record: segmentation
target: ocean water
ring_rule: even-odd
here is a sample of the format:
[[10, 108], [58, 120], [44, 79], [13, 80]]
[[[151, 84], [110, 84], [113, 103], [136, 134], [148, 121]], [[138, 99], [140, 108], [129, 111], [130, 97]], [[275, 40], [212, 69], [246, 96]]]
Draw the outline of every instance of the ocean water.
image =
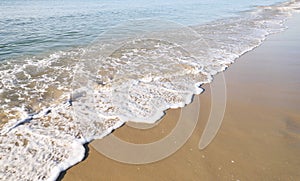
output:
[[268, 0], [243, 1], [239, 0], [226, 1], [166, 0], [143, 1], [139, 0], [105, 0], [101, 1], [91, 0], [83, 2], [67, 0], [62, 1], [2, 0], [0, 5], [0, 180], [55, 180], [60, 172], [79, 162], [83, 159], [85, 151], [83, 144], [97, 138], [101, 138], [128, 121], [153, 123], [163, 116], [163, 111], [170, 108], [182, 107], [191, 102], [192, 96], [203, 91], [200, 86], [213, 80], [212, 76], [224, 70], [244, 53], [260, 45], [267, 35], [285, 30], [284, 22], [292, 13], [299, 10], [300, 2], [296, 1], [284, 2]]
[[226, 17], [236, 16], [238, 11], [250, 10], [252, 6], [259, 5], [267, 5], [281, 1], [277, 0], [256, 0], [247, 2], [239, 0], [231, 0], [230, 2], [217, 0], [210, 1], [188, 0], [184, 1], [178, 0], [156, 0], [152, 1], [134, 0], [103, 0], [99, 1], [95, 0], [82, 1], [76, 0], [53, 0], [49, 1], [45, 0], [1, 0], [0, 5], [0, 60], [10, 59], [15, 56], [30, 55], [38, 53], [49, 52], [52, 50], [59, 50], [81, 45], [85, 45], [91, 42], [102, 33], [112, 27], [132, 19], [154, 18], [175, 21], [184, 25], [195, 25]]

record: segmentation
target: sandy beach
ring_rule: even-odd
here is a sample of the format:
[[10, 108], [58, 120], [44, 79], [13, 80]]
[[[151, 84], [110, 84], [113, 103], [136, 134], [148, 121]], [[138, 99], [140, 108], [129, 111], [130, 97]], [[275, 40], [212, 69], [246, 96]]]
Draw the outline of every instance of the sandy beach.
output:
[[[198, 124], [188, 141], [176, 152], [170, 156], [157, 162], [139, 165], [121, 163], [108, 158], [98, 152], [89, 144], [88, 156], [85, 160], [69, 169], [60, 179], [64, 181], [123, 180], [246, 180], [300, 180], [300, 99], [300, 40], [299, 36], [300, 28], [300, 15], [295, 15], [287, 23], [289, 29], [281, 33], [269, 36], [261, 46], [247, 53], [240, 58], [224, 72], [227, 90], [226, 110], [221, 128], [213, 141], [203, 150], [199, 150], [198, 144], [211, 110], [211, 93], [209, 85], [204, 85], [205, 92], [198, 96], [201, 104]], [[138, 144], [149, 143], [163, 138], [173, 130], [180, 114], [180, 109], [167, 110], [166, 116], [154, 127], [146, 130], [136, 129], [126, 125], [114, 131], [114, 135], [125, 141]]]

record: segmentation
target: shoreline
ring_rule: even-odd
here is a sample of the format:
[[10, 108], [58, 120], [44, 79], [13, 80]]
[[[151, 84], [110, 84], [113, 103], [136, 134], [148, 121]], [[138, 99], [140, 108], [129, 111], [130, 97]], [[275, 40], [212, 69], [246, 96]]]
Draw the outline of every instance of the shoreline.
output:
[[[109, 54], [112, 61], [101, 61], [101, 81], [85, 75], [96, 70], [93, 61], [82, 74], [84, 78], [80, 76], [76, 80], [77, 63], [83, 62], [82, 67], [91, 59], [79, 58], [89, 48], [67, 52], [63, 51], [27, 59], [13, 61], [3, 65], [0, 76], [5, 89], [0, 89], [5, 114], [0, 115], [10, 120], [1, 132], [0, 162], [3, 168], [0, 177], [6, 180], [23, 178], [55, 180], [59, 174], [59, 179], [65, 178], [62, 170], [69, 172], [85, 163], [99, 162], [91, 167], [108, 174], [102, 175], [93, 175], [97, 170], [90, 172], [91, 166], [83, 173], [83, 179], [112, 179], [136, 177], [136, 168], [145, 179], [158, 176], [169, 180], [180, 179], [170, 174], [163, 166], [171, 167], [171, 172], [179, 173], [181, 180], [188, 178], [193, 180], [201, 178], [215, 179], [213, 167], [220, 163], [216, 161], [215, 150], [224, 149], [222, 143], [231, 144], [229, 140], [238, 138], [245, 140], [252, 136], [253, 132], [247, 137], [236, 129], [235, 119], [224, 119], [231, 124], [231, 129], [223, 125], [216, 138], [215, 143], [203, 150], [198, 142], [206, 122], [210, 117], [214, 101], [210, 96], [214, 92], [207, 87], [216, 83], [202, 85], [207, 91], [200, 96], [192, 95], [202, 92], [193, 86], [195, 82], [207, 83], [218, 72], [223, 72], [238, 59], [244, 59], [270, 35], [282, 30], [284, 21], [299, 3], [297, 1], [286, 6], [257, 7], [250, 13], [245, 12], [245, 18], [239, 17], [201, 26], [197, 29], [205, 38], [187, 27], [183, 33], [175, 31], [151, 33], [150, 39], [140, 40], [135, 46], [135, 41], [128, 46], [115, 50], [113, 54]], [[241, 113], [266, 111], [260, 116], [270, 120], [279, 117], [284, 119], [267, 128], [274, 132], [280, 126], [280, 136], [277, 140], [297, 143], [298, 123], [298, 83], [288, 79], [299, 73], [287, 65], [277, 62], [265, 69], [274, 76], [257, 85], [256, 79], [260, 81], [266, 76], [258, 74], [242, 83], [240, 79], [247, 72], [246, 79], [253, 76], [247, 70], [239, 69], [229, 84], [233, 83], [235, 95], [229, 99], [236, 107], [229, 105], [229, 108]], [[131, 143], [142, 144], [157, 142], [174, 132], [181, 119], [186, 123], [200, 111], [200, 119], [191, 120], [197, 123], [192, 130], [183, 128], [186, 124], [181, 124], [179, 137], [189, 132], [190, 139], [173, 154], [160, 161], [135, 167], [131, 165], [112, 162], [101, 158], [94, 148], [96, 143], [105, 142], [112, 147], [108, 137], [114, 136]], [[74, 80], [77, 88], [91, 88], [85, 83], [95, 81], [96, 93], [92, 103], [96, 102], [102, 115], [94, 115], [95, 104], [81, 104], [80, 100], [73, 102], [65, 92], [73, 91]], [[254, 92], [253, 96], [259, 99], [245, 103], [244, 97], [236, 98], [243, 94], [239, 89], [246, 88]], [[145, 121], [158, 119], [159, 115], [166, 115], [162, 121], [158, 121], [153, 125], [128, 123], [122, 126], [126, 120]], [[104, 55], [96, 49], [114, 43], [108, 40], [107, 44], [95, 44], [95, 49], [86, 55], [95, 57]], [[176, 109], [189, 103], [194, 97], [201, 98], [201, 110], [190, 105]], [[159, 147], [160, 151], [169, 149], [170, 144], [179, 145], [174, 139]], [[116, 145], [112, 149], [125, 153], [129, 151]], [[278, 150], [291, 155], [296, 148]], [[131, 153], [133, 159], [140, 154], [145, 157], [153, 154], [144, 155], [139, 152]], [[255, 133], [265, 134], [256, 123]], [[135, 54], [136, 50], [144, 46], [150, 48]], [[25, 162], [32, 171], [28, 172], [21, 165]], [[217, 138], [224, 130], [229, 133], [223, 138]], [[209, 155], [213, 156], [208, 164], [199, 158], [207, 159]], [[278, 144], [274, 139], [270, 147], [277, 149]], [[124, 169], [119, 176], [110, 171]], [[199, 54], [199, 59], [194, 59], [189, 53]], [[104, 137], [104, 139], [94, 141], [88, 146], [89, 141]], [[224, 157], [229, 158], [231, 153], [225, 151]], [[104, 163], [109, 169], [101, 167], [98, 163]], [[284, 83], [278, 86], [278, 82], [273, 84], [274, 79]], [[261, 91], [270, 93], [263, 96], [258, 93]], [[188, 111], [190, 115], [182, 116], [184, 110]], [[85, 107], [76, 111], [75, 105]], [[266, 57], [279, 58], [269, 53]], [[257, 71], [253, 69], [256, 74], [263, 68], [259, 66]], [[185, 41], [177, 48], [177, 42]], [[121, 60], [126, 57], [129, 52], [131, 57]], [[257, 66], [266, 62], [256, 62]], [[158, 55], [164, 51], [163, 58]], [[275, 93], [284, 96], [275, 97]], [[83, 110], [89, 110], [90, 116]], [[112, 79], [112, 84], [105, 86]], [[281, 68], [287, 69], [283, 74]], [[220, 146], [218, 140], [223, 139]], [[251, 143], [262, 147], [259, 143]], [[286, 46], [285, 38], [282, 44]], [[205, 170], [210, 173], [200, 173]], [[287, 54], [283, 60], [291, 55]], [[249, 86], [244, 83], [250, 81]], [[285, 86], [288, 81], [291, 85]], [[16, 154], [7, 154], [8, 151]], [[231, 75], [227, 69], [226, 74]], [[119, 62], [114, 62], [115, 57]], [[298, 168], [295, 161], [294, 167]], [[298, 64], [292, 61], [288, 63]], [[86, 106], [92, 105], [91, 109]], [[251, 121], [247, 116], [246, 120]], [[245, 129], [244, 125], [239, 126]], [[232, 158], [231, 163], [235, 163]]]
[[[133, 172], [131, 167], [138, 167], [136, 166], [123, 165], [121, 164], [106, 158], [100, 154], [96, 152], [93, 148], [91, 148], [89, 143], [90, 151], [89, 156], [88, 155], [87, 159], [71, 168], [67, 170], [66, 174], [63, 178], [62, 180], [68, 180], [77, 178], [86, 178], [89, 174], [91, 176], [87, 178], [93, 179], [98, 179], [103, 177], [98, 178], [96, 173], [92, 172], [96, 170], [96, 169], [91, 167], [99, 167], [98, 172], [101, 170], [105, 171], [102, 173], [108, 173], [110, 172], [105, 172], [106, 169], [102, 168], [103, 166], [101, 168], [102, 163], [97, 166], [97, 164], [93, 163], [93, 159], [97, 159], [103, 161], [105, 162], [103, 163], [109, 163], [110, 166], [117, 166], [122, 168], [130, 167], [131, 173], [132, 174]], [[276, 45], [276, 41], [281, 41], [279, 42], [284, 43], [284, 39], [278, 40], [278, 37], [286, 36], [287, 32], [289, 33], [295, 29], [297, 25], [294, 22], [294, 26], [290, 23], [299, 19], [299, 15], [294, 15], [292, 18], [288, 19], [288, 23], [289, 29], [285, 31], [278, 34], [268, 36], [264, 43], [263, 44], [251, 51], [244, 54], [236, 60], [236, 62], [228, 68], [225, 72], [225, 76], [227, 77], [229, 73], [227, 72], [233, 72], [234, 75], [234, 71], [241, 73], [242, 72], [248, 70], [236, 70], [239, 68], [234, 68], [236, 69], [234, 70], [230, 70], [234, 67], [237, 67], [243, 63], [244, 61], [239, 59], [246, 59], [250, 57], [251, 57], [251, 53], [256, 59], [259, 57], [255, 56], [255, 53], [267, 46], [270, 46], [264, 49], [271, 49], [269, 48]], [[141, 134], [136, 132], [131, 135], [126, 135], [126, 133], [130, 133], [130, 131], [135, 131], [131, 129], [127, 126], [125, 125], [120, 128], [113, 133], [117, 135], [117, 136], [121, 138], [126, 140], [127, 139], [131, 141], [142, 142], [146, 139], [140, 138], [139, 137], [136, 141], [132, 136], [135, 134]], [[167, 117], [173, 115], [176, 115], [176, 111], [178, 112], [179, 108], [174, 110], [168, 110], [165, 118], [162, 119], [164, 120], [159, 123], [162, 124], [171, 124], [171, 125], [165, 125], [166, 127], [165, 129], [171, 130], [172, 129], [172, 123], [167, 123], [167, 119], [170, 122], [173, 120]], [[258, 109], [253, 107], [257, 107], [261, 109], [269, 109], [268, 106], [274, 111], [274, 107], [273, 109], [272, 106], [268, 105], [264, 105], [264, 102], [262, 102], [258, 100], [259, 101], [254, 101], [254, 105], [250, 106], [252, 110], [255, 110], [259, 112], [260, 111], [255, 109]], [[203, 99], [205, 103], [207, 103], [204, 108], [204, 110], [209, 108], [209, 95], [208, 91], [206, 91], [200, 95], [201, 101], [201, 103]], [[201, 132], [204, 127], [203, 125], [203, 121], [200, 121], [200, 123], [198, 122], [197, 128], [196, 132], [202, 133]], [[239, 101], [239, 105], [242, 107], [247, 107], [247, 105], [248, 104], [244, 105], [238, 100], [233, 96], [231, 96], [229, 102]], [[237, 84], [235, 81], [239, 78], [231, 77], [231, 79], [237, 79], [235, 80], [228, 80], [229, 82], [229, 87], [233, 84]], [[206, 150], [211, 149], [209, 148], [218, 143], [214, 143], [220, 141], [214, 141], [211, 145], [207, 146], [209, 147], [202, 152], [208, 154]], [[262, 85], [257, 85], [253, 84], [256, 86], [252, 86], [257, 88], [257, 90], [261, 90], [262, 89]], [[170, 160], [175, 159], [174, 158], [177, 153], [175, 153], [174, 157], [173, 155], [166, 159], [166, 160]], [[217, 136], [221, 140], [220, 135], [224, 134], [224, 131], [220, 133], [219, 132]], [[212, 178], [211, 175], [205, 175], [208, 177], [203, 177], [204, 179], [207, 178]], [[209, 89], [206, 84], [204, 86], [205, 90], [210, 90]], [[297, 125], [296, 127], [297, 129], [298, 123], [293, 123], [292, 121], [291, 125]], [[251, 66], [255, 66], [255, 64], [251, 65], [252, 62], [248, 62], [251, 68]], [[248, 85], [242, 84], [243, 87], [249, 87]], [[147, 165], [142, 165], [143, 168], [144, 166], [147, 171]], [[157, 165], [160, 163], [155, 163], [151, 165]], [[230, 123], [222, 123], [225, 124], [231, 124], [229, 120], [228, 122]], [[205, 168], [205, 165], [202, 165], [203, 168], [207, 169], [209, 168]], [[298, 102], [297, 101], [294, 107], [297, 106]], [[276, 109], [279, 113], [285, 111], [280, 111]], [[91, 172], [86, 173], [88, 169]], [[234, 130], [232, 131], [239, 132], [238, 130]], [[255, 78], [259, 78], [257, 74]], [[297, 118], [298, 114], [294, 114], [296, 115], [295, 117]], [[199, 128], [199, 124], [203, 126]], [[223, 129], [224, 125], [223, 124], [221, 129]], [[158, 162], [164, 162], [164, 160], [160, 161]], [[107, 177], [105, 178], [107, 178], [111, 175], [107, 175]], [[235, 89], [231, 91], [235, 92]], [[235, 112], [231, 112], [232, 115]], [[165, 135], [159, 135], [163, 137]], [[128, 176], [130, 176], [130, 173], [128, 173]], [[252, 79], [252, 83], [256, 81], [253, 81]], [[241, 84], [241, 82], [237, 82], [240, 84]], [[227, 116], [228, 118], [228, 112], [227, 114], [226, 112]], [[226, 122], [226, 117], [225, 116], [225, 120]], [[270, 78], [267, 80], [271, 80]], [[228, 140], [226, 141], [230, 143]], [[181, 149], [178, 151], [179, 153]], [[245, 77], [248, 78], [249, 76]], [[238, 92], [235, 93], [238, 94]], [[299, 46], [299, 41], [298, 44]], [[277, 45], [278, 47], [278, 42]], [[265, 44], [270, 44], [268, 45]], [[193, 135], [192, 138], [193, 140]], [[159, 138], [154, 138], [157, 139]]]

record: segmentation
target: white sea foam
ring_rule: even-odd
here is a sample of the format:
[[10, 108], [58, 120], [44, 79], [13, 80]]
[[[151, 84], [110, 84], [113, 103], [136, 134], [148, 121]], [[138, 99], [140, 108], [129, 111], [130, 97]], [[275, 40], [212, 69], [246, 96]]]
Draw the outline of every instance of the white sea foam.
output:
[[[0, 129], [0, 180], [54, 180], [58, 177], [59, 173], [82, 160], [85, 152], [83, 144], [92, 140], [103, 137], [129, 120], [133, 121], [151, 123], [158, 120], [164, 113], [165, 109], [181, 107], [190, 103], [194, 94], [200, 94], [203, 90], [198, 86], [212, 81], [212, 76], [226, 69], [236, 58], [260, 45], [267, 35], [285, 30], [283, 22], [296, 9], [300, 7], [297, 1], [267, 7], [259, 7], [255, 10], [243, 13], [240, 17], [220, 20], [194, 27], [185, 27], [171, 23], [164, 23], [164, 29], [158, 21], [152, 21], [150, 32], [138, 31], [126, 32], [126, 26], [120, 26], [103, 35], [89, 47], [59, 52], [46, 56], [36, 57], [4, 62], [0, 67]], [[116, 35], [121, 35], [127, 35], [116, 39]]]

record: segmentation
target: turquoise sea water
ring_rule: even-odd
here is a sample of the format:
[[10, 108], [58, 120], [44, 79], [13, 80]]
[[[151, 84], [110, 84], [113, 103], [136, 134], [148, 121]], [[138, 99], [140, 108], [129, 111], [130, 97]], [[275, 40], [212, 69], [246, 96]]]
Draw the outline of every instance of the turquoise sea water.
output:
[[235, 16], [241, 11], [248, 10], [258, 5], [270, 5], [281, 1], [279, 0], [255, 0], [251, 1], [237, 0], [160, 0], [89, 0], [85, 1], [73, 0], [2, 0], [0, 3], [0, 60], [9, 59], [19, 56], [47, 52], [54, 50], [59, 50], [80, 45], [84, 45], [92, 41], [102, 33], [112, 27], [129, 20], [151, 18], [173, 21], [185, 25], [197, 25], [218, 19]]

